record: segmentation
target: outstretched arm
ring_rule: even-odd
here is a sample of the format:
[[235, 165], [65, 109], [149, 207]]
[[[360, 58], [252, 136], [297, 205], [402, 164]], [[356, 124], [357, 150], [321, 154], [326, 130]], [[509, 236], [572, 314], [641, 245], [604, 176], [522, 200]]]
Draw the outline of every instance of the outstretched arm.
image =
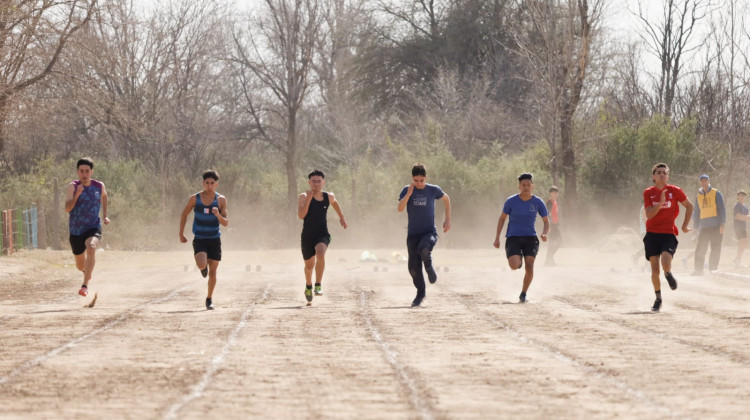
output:
[[184, 243], [187, 242], [187, 238], [183, 234], [186, 223], [188, 214], [190, 213], [195, 206], [196, 198], [193, 194], [189, 199], [181, 215], [179, 229], [179, 234], [180, 242]]
[[686, 233], [690, 231], [690, 229], [688, 226], [692, 216], [694, 207], [693, 205], [687, 197], [685, 200], [680, 203], [686, 208], [685, 216], [682, 227], [682, 231]]
[[348, 226], [342, 211], [339, 203], [336, 199], [334, 194], [329, 192], [328, 195], [332, 206], [337, 213], [340, 219], [340, 223], [342, 227], [347, 228]]
[[506, 219], [508, 215], [507, 214], [503, 212], [499, 217], [497, 227], [495, 240], [493, 245], [496, 249], [500, 247], [500, 236]]
[[448, 194], [444, 193], [443, 197], [441, 199], [445, 206], [445, 220], [443, 225], [444, 233], [446, 233], [450, 230], [451, 226], [451, 203]]
[[105, 188], [104, 184], [102, 182], [102, 189], [101, 200], [103, 220], [104, 224], [107, 225], [110, 223], [110, 219], [108, 217], [108, 195]]

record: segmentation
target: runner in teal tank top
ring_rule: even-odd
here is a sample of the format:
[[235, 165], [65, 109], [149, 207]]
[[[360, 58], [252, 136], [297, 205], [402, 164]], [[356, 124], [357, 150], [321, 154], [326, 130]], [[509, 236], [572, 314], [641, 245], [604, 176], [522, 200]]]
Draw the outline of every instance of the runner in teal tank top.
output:
[[[83, 272], [83, 283], [78, 294], [86, 298], [88, 294], [88, 285], [91, 279], [95, 263], [95, 253], [102, 236], [101, 221], [107, 226], [111, 220], [107, 217], [108, 211], [108, 197], [104, 184], [92, 178], [94, 164], [91, 158], [82, 158], [77, 163], [77, 171], [78, 179], [69, 183], [66, 192], [65, 210], [70, 214], [69, 227], [71, 249], [74, 255], [77, 269]], [[98, 218], [101, 208], [103, 219]]]
[[216, 192], [219, 181], [219, 174], [213, 170], [208, 170], [202, 174], [204, 189], [190, 197], [181, 215], [179, 229], [180, 242], [185, 243], [189, 240], [183, 235], [188, 215], [193, 212], [194, 218], [192, 231], [194, 235], [193, 246], [195, 261], [204, 278], [208, 276], [208, 290], [205, 305], [208, 310], [214, 310], [212, 296], [217, 280], [217, 271], [221, 256], [220, 226], [228, 226], [227, 205], [227, 198]]

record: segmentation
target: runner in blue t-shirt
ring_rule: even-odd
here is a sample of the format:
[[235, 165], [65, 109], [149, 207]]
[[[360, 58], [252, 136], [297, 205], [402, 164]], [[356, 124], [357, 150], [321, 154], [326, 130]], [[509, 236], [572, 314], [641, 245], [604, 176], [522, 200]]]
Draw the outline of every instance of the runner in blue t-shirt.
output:
[[526, 265], [522, 291], [519, 297], [520, 302], [526, 302], [526, 293], [533, 279], [533, 270], [535, 258], [538, 252], [539, 244], [534, 226], [537, 214], [542, 217], [544, 224], [543, 232], [541, 236], [542, 240], [546, 242], [550, 226], [547, 209], [543, 200], [532, 194], [534, 186], [531, 173], [524, 173], [518, 177], [520, 193], [509, 197], [505, 202], [498, 223], [494, 245], [495, 249], [500, 247], [500, 237], [506, 218], [510, 218], [507, 229], [505, 250], [509, 265], [512, 270], [520, 269], [525, 261]]
[[439, 186], [426, 183], [426, 169], [424, 165], [417, 163], [412, 167], [412, 183], [403, 188], [399, 197], [398, 211], [402, 212], [406, 208], [408, 215], [408, 231], [407, 235], [408, 263], [409, 272], [417, 289], [417, 294], [411, 305], [413, 307], [420, 306], [425, 296], [425, 284], [422, 269], [423, 264], [430, 283], [436, 283], [437, 277], [432, 262], [431, 252], [437, 241], [438, 236], [434, 221], [435, 215], [435, 200], [443, 200], [445, 207], [445, 220], [443, 224], [444, 233], [450, 229], [451, 209], [449, 196], [443, 192]]

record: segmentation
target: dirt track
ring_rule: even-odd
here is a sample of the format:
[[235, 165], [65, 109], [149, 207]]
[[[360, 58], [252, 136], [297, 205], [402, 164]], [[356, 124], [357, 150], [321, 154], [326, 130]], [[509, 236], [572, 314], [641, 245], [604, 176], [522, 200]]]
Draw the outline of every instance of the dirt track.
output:
[[[0, 259], [0, 418], [261, 418], [360, 419], [613, 418], [741, 418], [750, 412], [750, 278], [689, 277], [686, 270], [675, 270], [680, 286], [674, 293], [665, 286], [662, 314], [649, 313], [653, 297], [648, 274], [632, 266], [628, 255], [604, 254], [592, 268], [564, 263], [590, 251], [564, 248], [558, 255], [561, 267], [538, 267], [527, 305], [516, 304], [523, 274], [505, 269], [499, 250], [461, 251], [438, 249], [434, 255], [440, 270], [437, 284], [428, 286], [424, 308], [407, 308], [415, 292], [404, 263], [358, 263], [359, 252], [330, 249], [322, 297], [316, 297], [311, 307], [304, 307], [302, 265], [298, 251], [225, 252], [214, 297], [216, 311], [204, 311], [205, 281], [193, 267], [189, 250], [178, 253], [100, 252], [91, 289], [99, 294], [95, 308], [83, 308], [87, 300], [74, 295], [81, 282], [68, 253], [34, 252]], [[390, 260], [390, 251], [375, 251]]]

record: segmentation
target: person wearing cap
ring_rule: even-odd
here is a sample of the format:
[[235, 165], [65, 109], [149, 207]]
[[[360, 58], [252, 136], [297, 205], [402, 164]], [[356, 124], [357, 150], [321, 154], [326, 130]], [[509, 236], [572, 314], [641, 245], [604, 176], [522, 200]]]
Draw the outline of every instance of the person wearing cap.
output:
[[693, 216], [694, 227], [698, 232], [698, 237], [694, 259], [694, 271], [691, 275], [702, 275], [706, 253], [710, 243], [711, 251], [708, 266], [710, 271], [717, 271], [721, 253], [721, 246], [726, 220], [726, 213], [724, 200], [721, 192], [710, 185], [709, 175], [703, 173], [699, 178], [700, 186], [696, 200], [697, 204]]

